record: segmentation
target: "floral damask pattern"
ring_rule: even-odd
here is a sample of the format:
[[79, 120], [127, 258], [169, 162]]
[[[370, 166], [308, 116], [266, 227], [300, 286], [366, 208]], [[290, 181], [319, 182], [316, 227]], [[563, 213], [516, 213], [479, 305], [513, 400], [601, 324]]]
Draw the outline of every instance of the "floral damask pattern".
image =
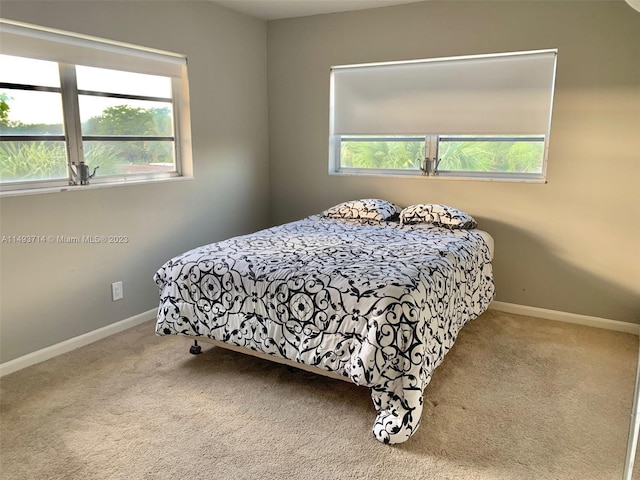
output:
[[477, 228], [477, 224], [474, 218], [465, 212], [446, 205], [436, 204], [416, 204], [403, 209], [400, 214], [400, 223], [407, 225], [412, 224], [429, 223], [438, 226], [450, 229], [473, 229]]
[[328, 218], [317, 215], [299, 221], [197, 248], [173, 258], [160, 268], [153, 278], [161, 291], [156, 332], [161, 335], [175, 334], [207, 337], [337, 373], [360, 385], [369, 387], [377, 414], [373, 429], [376, 439], [386, 443], [399, 443], [407, 440], [420, 425], [424, 389], [465, 323], [481, 314], [493, 299], [494, 288], [489, 249], [480, 235], [472, 230], [449, 230], [429, 225], [401, 225], [396, 222], [373, 222]]
[[326, 218], [351, 219], [356, 219], [378, 221], [388, 220], [398, 215], [402, 209], [396, 205], [383, 199], [361, 199], [341, 203], [330, 208], [321, 213]]

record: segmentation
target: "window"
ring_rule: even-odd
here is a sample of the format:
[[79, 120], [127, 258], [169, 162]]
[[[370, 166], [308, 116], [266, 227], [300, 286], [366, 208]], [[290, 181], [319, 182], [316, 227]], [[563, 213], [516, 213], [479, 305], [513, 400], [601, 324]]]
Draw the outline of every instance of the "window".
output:
[[539, 51], [333, 67], [331, 77], [330, 150], [330, 172], [352, 174], [409, 175], [536, 181], [545, 181], [557, 50]]
[[190, 162], [188, 94], [186, 61], [183, 56], [1, 20], [0, 25], [0, 190], [4, 192], [93, 183], [103, 184], [146, 181], [181, 176], [185, 163]]

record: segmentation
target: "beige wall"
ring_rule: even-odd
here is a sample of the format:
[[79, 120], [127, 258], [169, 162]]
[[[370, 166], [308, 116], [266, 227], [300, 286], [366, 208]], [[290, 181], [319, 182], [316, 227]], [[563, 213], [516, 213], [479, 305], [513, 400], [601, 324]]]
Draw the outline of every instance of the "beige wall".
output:
[[[640, 315], [640, 15], [621, 1], [526, 2], [431, 1], [394, 7], [268, 22], [268, 43], [271, 221], [279, 223], [314, 213], [340, 201], [363, 197], [383, 197], [404, 206], [419, 202], [441, 202], [469, 211], [496, 240], [495, 276], [499, 301], [639, 323]], [[333, 65], [548, 48], [559, 48], [556, 88], [548, 167], [548, 184], [541, 184], [368, 177], [328, 176], [329, 67]]]
[[[189, 181], [108, 188], [75, 192], [5, 198], [0, 199], [0, 235], [34, 234], [75, 235], [120, 234], [130, 238], [126, 245], [0, 245], [0, 363], [155, 308], [159, 296], [151, 277], [162, 263], [186, 249], [264, 227], [267, 217], [268, 187], [268, 141], [266, 75], [266, 23], [205, 2], [112, 2], [3, 1], [0, 8], [1, 17], [182, 53], [188, 56], [195, 180]], [[109, 284], [120, 279], [124, 282], [125, 299], [112, 303]]]
[[[640, 323], [640, 94], [640, 17], [622, 2], [431, 2], [381, 9], [270, 22], [253, 19], [206, 2], [120, 2], [2, 1], [0, 11], [3, 17], [187, 54], [189, 62], [195, 180], [0, 199], [0, 235], [34, 234], [75, 235], [121, 234], [131, 239], [127, 245], [0, 245], [0, 363], [154, 308], [158, 293], [150, 277], [165, 260], [189, 248], [265, 226], [270, 204], [273, 224], [295, 219], [352, 197], [381, 196], [405, 205], [423, 201], [448, 203], [471, 212], [496, 239], [495, 266], [498, 300]], [[416, 179], [329, 177], [327, 162], [329, 66], [340, 64], [559, 47], [558, 77], [547, 185]], [[111, 302], [110, 283], [124, 280], [125, 300]]]

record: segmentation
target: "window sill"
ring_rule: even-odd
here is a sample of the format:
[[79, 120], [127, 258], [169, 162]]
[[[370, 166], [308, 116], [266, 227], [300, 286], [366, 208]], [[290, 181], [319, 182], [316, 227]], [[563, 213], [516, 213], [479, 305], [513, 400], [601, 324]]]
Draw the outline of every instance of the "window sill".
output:
[[483, 176], [467, 175], [444, 174], [427, 176], [414, 173], [405, 173], [397, 171], [388, 172], [379, 170], [371, 171], [353, 170], [355, 171], [330, 171], [328, 175], [351, 177], [359, 176], [376, 177], [385, 177], [413, 179], [456, 181], [472, 181], [495, 182], [520, 183], [526, 183], [547, 184], [547, 179], [540, 177], [506, 176], [487, 177]]
[[173, 177], [150, 179], [130, 180], [105, 183], [95, 183], [87, 185], [70, 186], [72, 185], [60, 186], [61, 185], [47, 187], [23, 189], [11, 190], [0, 190], [0, 197], [8, 197], [32, 195], [82, 191], [125, 186], [151, 184], [169, 182], [177, 182], [189, 180], [193, 180], [193, 176], [175, 176]]

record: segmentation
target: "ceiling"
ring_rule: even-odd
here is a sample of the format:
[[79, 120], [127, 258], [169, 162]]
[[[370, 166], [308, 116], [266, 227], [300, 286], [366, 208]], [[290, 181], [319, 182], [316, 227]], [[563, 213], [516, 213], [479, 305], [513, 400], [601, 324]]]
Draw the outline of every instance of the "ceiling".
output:
[[[420, 2], [426, 0], [209, 0], [213, 2], [239, 12], [266, 20], [273, 20], [356, 10]], [[633, 8], [640, 11], [640, 0], [624, 0]], [[550, 0], [537, 0], [541, 2]], [[613, 2], [622, 0], [609, 0]]]
[[266, 20], [273, 20], [322, 14], [389, 6], [418, 2], [424, 0], [211, 0], [213, 2], [237, 11], [246, 14]]

